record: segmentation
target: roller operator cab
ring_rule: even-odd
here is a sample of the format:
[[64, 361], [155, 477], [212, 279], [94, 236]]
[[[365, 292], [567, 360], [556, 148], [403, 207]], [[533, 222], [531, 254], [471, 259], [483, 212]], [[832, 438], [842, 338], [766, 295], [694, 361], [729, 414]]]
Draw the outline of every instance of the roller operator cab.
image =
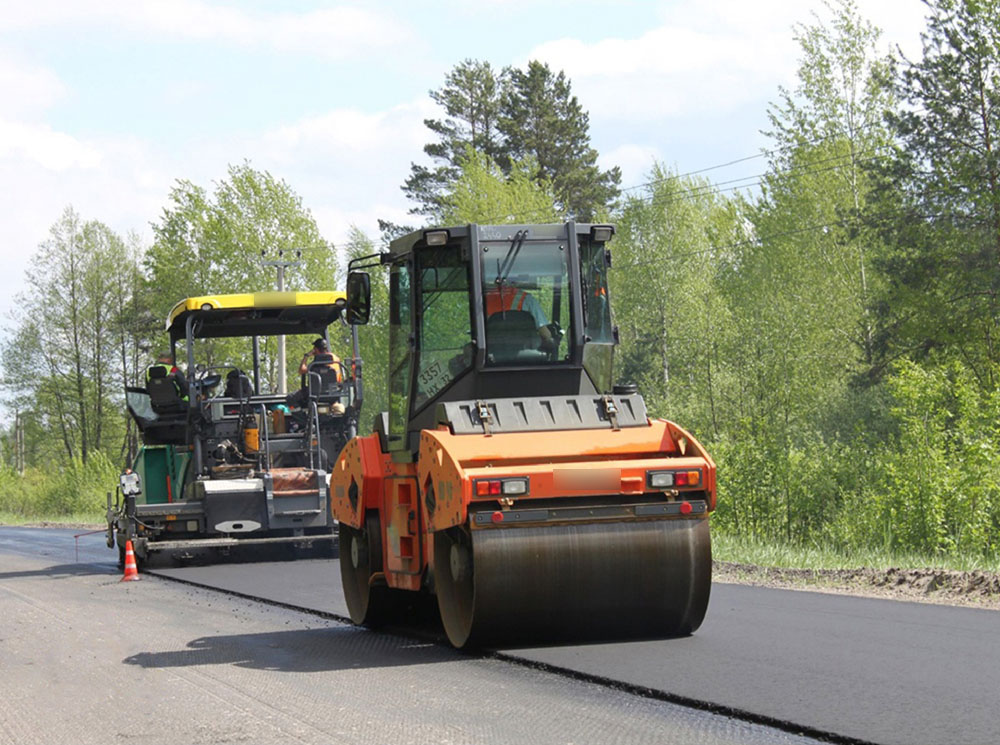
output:
[[[315, 355], [301, 379], [301, 388], [289, 394], [266, 390], [261, 371], [262, 339], [297, 334], [296, 345], [311, 345], [318, 338], [327, 339], [329, 325], [342, 322], [346, 298], [343, 292], [266, 292], [189, 298], [178, 303], [169, 314], [166, 325], [172, 359], [186, 360], [188, 376], [179, 376], [168, 363], [151, 366], [143, 385], [126, 389], [127, 406], [144, 440], [120, 487], [121, 500], [108, 506], [108, 543], [124, 555], [124, 543], [131, 538], [140, 564], [157, 559], [212, 559], [235, 549], [245, 558], [297, 555], [311, 547], [328, 556], [334, 549], [334, 523], [329, 509], [328, 473], [344, 445], [356, 435], [362, 395], [356, 328], [352, 328], [353, 358], [337, 348], [342, 358]], [[221, 339], [236, 340], [221, 347], [239, 359], [218, 360]]]
[[331, 471], [331, 505], [339, 526], [342, 582], [353, 621], [371, 625], [391, 620], [412, 593], [434, 593], [447, 635], [454, 645], [655, 637], [692, 633], [701, 623], [708, 603], [711, 567], [708, 515], [715, 507], [715, 464], [693, 436], [668, 420], [650, 420], [635, 386], [612, 386], [613, 353], [617, 335], [612, 323], [607, 280], [613, 226], [568, 223], [559, 225], [469, 226], [415, 232], [392, 243], [389, 252], [353, 261], [347, 287], [349, 324], [368, 322], [371, 278], [363, 269], [386, 268], [389, 291], [389, 410], [376, 417], [375, 434], [350, 441]]

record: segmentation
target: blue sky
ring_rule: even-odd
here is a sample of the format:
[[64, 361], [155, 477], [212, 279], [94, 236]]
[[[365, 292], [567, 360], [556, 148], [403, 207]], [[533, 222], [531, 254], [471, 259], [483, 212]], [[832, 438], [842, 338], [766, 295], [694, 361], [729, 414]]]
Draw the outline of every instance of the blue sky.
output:
[[[11, 306], [11, 296], [22, 288], [25, 263], [66, 205], [123, 233], [135, 231], [147, 242], [173, 182], [183, 178], [205, 185], [224, 177], [227, 164], [245, 160], [284, 179], [305, 199], [326, 239], [340, 243], [353, 224], [374, 235], [378, 217], [403, 221], [410, 206], [398, 189], [429, 136], [421, 121], [438, 113], [426, 94], [463, 58], [487, 59], [497, 68], [539, 58], [566, 72], [590, 117], [592, 138], [605, 166], [622, 166], [625, 186], [640, 183], [655, 158], [686, 172], [754, 154], [767, 144], [760, 132], [779, 85], [793, 86], [798, 53], [791, 27], [824, 10], [820, 0], [742, 2], [738, 0], [667, 1], [527, 0], [336, 2], [225, 2], [193, 0], [0, 0], [0, 247], [0, 314]], [[918, 0], [858, 0], [863, 13], [884, 29], [884, 41], [917, 55], [924, 8]], [[711, 174], [721, 181], [760, 171], [760, 160]]]

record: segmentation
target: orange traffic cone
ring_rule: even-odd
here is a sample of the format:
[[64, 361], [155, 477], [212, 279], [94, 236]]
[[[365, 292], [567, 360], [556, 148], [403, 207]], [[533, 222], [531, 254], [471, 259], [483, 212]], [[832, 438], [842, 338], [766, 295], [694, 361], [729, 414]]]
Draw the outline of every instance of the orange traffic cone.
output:
[[138, 573], [136, 561], [131, 540], [126, 540], [125, 557], [124, 574], [120, 582], [130, 581], [137, 581], [141, 579]]

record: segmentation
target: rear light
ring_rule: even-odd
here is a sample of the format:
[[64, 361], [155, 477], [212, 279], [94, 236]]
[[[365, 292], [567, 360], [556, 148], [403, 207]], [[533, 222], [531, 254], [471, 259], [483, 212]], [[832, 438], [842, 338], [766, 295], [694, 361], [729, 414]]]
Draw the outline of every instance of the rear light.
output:
[[674, 476], [673, 472], [650, 472], [648, 475], [648, 482], [650, 487], [657, 488], [668, 488], [674, 486]]
[[528, 479], [524, 478], [520, 479], [507, 479], [502, 482], [502, 491], [505, 496], [514, 496], [527, 494], [528, 490]]
[[503, 496], [510, 497], [527, 495], [529, 491], [529, 480], [526, 476], [517, 478], [491, 479], [476, 480], [474, 489], [476, 497], [496, 497]]
[[700, 471], [694, 470], [690, 471], [680, 471], [675, 473], [675, 484], [678, 486], [697, 486], [700, 482]]
[[650, 488], [657, 489], [664, 489], [674, 487], [695, 487], [701, 485], [701, 470], [685, 470], [683, 471], [656, 471], [647, 472], [647, 482]]

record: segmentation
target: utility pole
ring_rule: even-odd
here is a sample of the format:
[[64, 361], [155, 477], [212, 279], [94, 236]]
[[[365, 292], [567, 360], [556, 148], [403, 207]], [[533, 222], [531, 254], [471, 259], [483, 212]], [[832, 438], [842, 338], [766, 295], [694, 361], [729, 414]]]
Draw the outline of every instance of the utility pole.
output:
[[[277, 270], [277, 288], [279, 292], [285, 292], [285, 269], [302, 265], [301, 250], [295, 250], [295, 259], [286, 259], [284, 249], [277, 250], [277, 259], [268, 259], [268, 249], [261, 249], [261, 256], [263, 266], [275, 266]], [[281, 334], [278, 338], [278, 361], [277, 359], [279, 394], [287, 394], [285, 336]]]

